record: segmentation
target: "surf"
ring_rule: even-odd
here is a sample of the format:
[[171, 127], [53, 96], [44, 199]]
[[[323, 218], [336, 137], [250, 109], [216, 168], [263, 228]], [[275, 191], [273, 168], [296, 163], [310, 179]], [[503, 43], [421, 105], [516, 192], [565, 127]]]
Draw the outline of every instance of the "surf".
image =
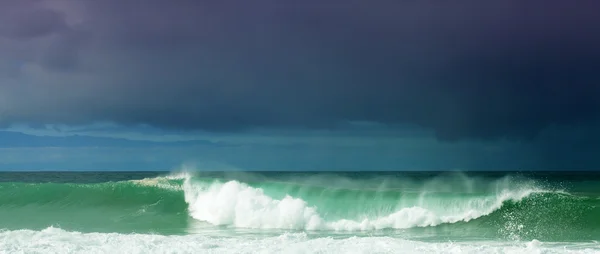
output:
[[434, 236], [439, 237], [473, 239], [480, 237], [487, 239], [532, 240], [554, 241], [596, 239], [600, 236], [600, 202], [597, 195], [583, 195], [569, 192], [565, 188], [519, 176], [510, 176], [490, 178], [469, 176], [461, 173], [450, 173], [425, 177], [395, 176], [351, 177], [339, 174], [266, 174], [184, 172], [135, 180], [85, 184], [69, 183], [0, 183], [0, 218], [16, 218], [0, 222], [0, 228], [11, 230], [27, 229], [40, 230], [52, 226], [67, 230], [92, 232], [184, 234], [215, 229], [250, 230], [257, 232], [288, 232], [304, 231], [319, 234], [380, 235], [393, 234], [409, 238]]
[[525, 242], [463, 242], [459, 243], [449, 242], [436, 243], [415, 241], [390, 237], [360, 237], [338, 238], [324, 237], [314, 238], [305, 233], [285, 233], [276, 236], [256, 237], [213, 237], [200, 234], [168, 236], [140, 234], [94, 233], [85, 233], [63, 230], [58, 228], [51, 227], [38, 231], [26, 230], [0, 231], [0, 249], [10, 252], [37, 253], [189, 253], [319, 253], [396, 253], [400, 250], [404, 253], [597, 253], [598, 249], [597, 243], [586, 243], [564, 244], [534, 240]]

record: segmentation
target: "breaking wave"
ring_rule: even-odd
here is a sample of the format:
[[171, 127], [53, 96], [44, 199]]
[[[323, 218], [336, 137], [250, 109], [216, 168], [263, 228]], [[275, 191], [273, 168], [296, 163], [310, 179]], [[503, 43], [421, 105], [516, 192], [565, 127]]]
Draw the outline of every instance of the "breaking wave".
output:
[[[181, 173], [160, 177], [129, 181], [88, 184], [54, 183], [0, 183], [0, 216], [15, 217], [31, 214], [28, 220], [4, 221], [0, 227], [8, 230], [27, 229], [40, 230], [52, 225], [69, 230], [90, 229], [94, 232], [149, 233], [167, 229], [186, 228], [201, 222], [211, 226], [232, 228], [350, 232], [375, 232], [383, 230], [434, 230], [438, 233], [461, 234], [469, 238], [481, 235], [514, 239], [564, 240], [596, 239], [600, 234], [600, 201], [597, 196], [575, 195], [531, 180], [511, 177], [492, 180], [469, 177], [459, 174], [446, 175], [431, 179], [350, 179], [333, 175], [314, 177], [298, 177], [291, 179], [268, 179], [251, 175], [227, 177], [218, 177], [187, 173]], [[45, 216], [34, 216], [42, 212]]]

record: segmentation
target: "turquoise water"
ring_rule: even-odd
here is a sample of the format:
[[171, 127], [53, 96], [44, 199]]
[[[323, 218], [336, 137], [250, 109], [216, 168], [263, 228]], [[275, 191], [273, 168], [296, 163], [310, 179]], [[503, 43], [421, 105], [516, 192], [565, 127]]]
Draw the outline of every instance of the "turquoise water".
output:
[[[368, 253], [396, 253], [400, 251], [421, 253], [472, 252], [561, 253], [567, 251], [597, 253], [600, 249], [600, 174], [595, 172], [555, 172], [533, 173], [503, 172], [302, 172], [178, 172], [1, 172], [0, 178], [0, 250], [7, 252], [119, 252], [129, 248], [134, 252], [234, 252], [296, 252], [305, 253], [338, 251]], [[32, 237], [40, 240], [34, 242], [23, 240]]]

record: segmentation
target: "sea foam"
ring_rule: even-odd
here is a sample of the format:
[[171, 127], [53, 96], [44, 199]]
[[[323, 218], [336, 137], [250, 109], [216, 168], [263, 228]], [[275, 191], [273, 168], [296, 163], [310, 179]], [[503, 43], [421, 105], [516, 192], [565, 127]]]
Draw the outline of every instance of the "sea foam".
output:
[[101, 233], [86, 233], [72, 232], [53, 227], [38, 231], [27, 230], [5, 231], [0, 231], [0, 253], [155, 253], [478, 253], [599, 253], [600, 249], [597, 244], [583, 243], [572, 244], [568, 246], [558, 243], [543, 243], [538, 241], [524, 242], [467, 242], [455, 243], [451, 242], [439, 243], [420, 242], [388, 237], [353, 237], [338, 239], [328, 237], [316, 238], [311, 237], [305, 233], [286, 233], [278, 236], [264, 237], [213, 237], [196, 234], [197, 235], [172, 236], [133, 234]]

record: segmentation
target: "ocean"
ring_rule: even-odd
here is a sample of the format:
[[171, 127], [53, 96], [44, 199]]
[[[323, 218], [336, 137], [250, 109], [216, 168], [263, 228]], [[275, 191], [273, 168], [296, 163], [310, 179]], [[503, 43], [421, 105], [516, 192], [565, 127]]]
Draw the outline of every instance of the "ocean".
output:
[[0, 253], [600, 253], [600, 172], [0, 172]]

